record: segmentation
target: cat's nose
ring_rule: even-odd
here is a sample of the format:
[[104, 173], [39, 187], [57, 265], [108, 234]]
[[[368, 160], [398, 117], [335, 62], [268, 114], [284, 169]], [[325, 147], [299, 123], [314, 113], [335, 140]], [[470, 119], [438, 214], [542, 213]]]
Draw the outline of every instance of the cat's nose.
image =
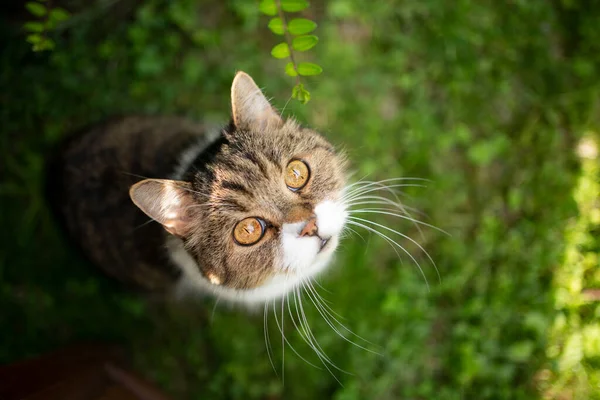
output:
[[312, 217], [305, 225], [300, 233], [301, 238], [302, 237], [307, 236], [317, 236], [318, 234], [318, 228], [316, 222], [316, 218]]

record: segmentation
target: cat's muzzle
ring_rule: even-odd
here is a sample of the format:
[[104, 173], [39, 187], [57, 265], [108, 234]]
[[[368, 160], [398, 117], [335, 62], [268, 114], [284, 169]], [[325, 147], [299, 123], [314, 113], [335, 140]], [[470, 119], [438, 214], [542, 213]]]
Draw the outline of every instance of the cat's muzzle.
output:
[[315, 236], [320, 239], [320, 244], [319, 253], [323, 250], [331, 238], [330, 237], [324, 238], [318, 235], [318, 227], [316, 221], [316, 217], [311, 217], [307, 222], [300, 233], [300, 237], [307, 237]]

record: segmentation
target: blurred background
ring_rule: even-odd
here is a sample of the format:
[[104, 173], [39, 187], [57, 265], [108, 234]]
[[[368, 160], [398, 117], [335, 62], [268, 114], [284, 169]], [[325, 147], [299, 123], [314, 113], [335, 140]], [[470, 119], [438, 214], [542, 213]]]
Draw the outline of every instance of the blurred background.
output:
[[[271, 58], [270, 49], [281, 40], [266, 28], [270, 18], [260, 13], [258, 0], [56, 0], [42, 4], [69, 12], [45, 37], [52, 40], [55, 48], [33, 52], [24, 23], [41, 20], [20, 1], [3, 1], [0, 29], [1, 228], [0, 255], [0, 365], [78, 342], [97, 341], [119, 344], [132, 355], [136, 369], [178, 399], [600, 399], [600, 160], [598, 156], [600, 117], [600, 2], [580, 0], [528, 1], [310, 0], [310, 7], [298, 15], [317, 21], [319, 44], [302, 57], [323, 66], [323, 74], [303, 80], [313, 98], [306, 106], [289, 99], [295, 80], [284, 74], [285, 61]], [[419, 218], [448, 232], [448, 236], [426, 227], [419, 233], [413, 225], [391, 217], [378, 220], [418, 241], [435, 260], [441, 280], [423, 252], [406, 239], [399, 240], [421, 265], [430, 289], [412, 259], [398, 256], [385, 241], [363, 231], [344, 240], [332, 271], [319, 280], [321, 293], [349, 329], [374, 344], [368, 344], [342, 330], [346, 338], [379, 353], [374, 354], [348, 343], [325, 322], [308, 297], [304, 299], [306, 316], [322, 349], [342, 371], [328, 372], [297, 332], [289, 316], [284, 323], [285, 335], [298, 353], [321, 369], [308, 365], [286, 345], [284, 358], [280, 331], [271, 313], [268, 322], [275, 372], [267, 356], [262, 311], [250, 314], [210, 301], [184, 305], [146, 300], [109, 280], [74, 254], [58, 231], [46, 207], [41, 188], [44, 157], [53, 144], [73, 129], [108, 116], [133, 112], [176, 114], [223, 124], [229, 116], [229, 87], [236, 69], [250, 73], [278, 108], [320, 130], [336, 145], [347, 150], [358, 178], [420, 177], [429, 180], [425, 188], [407, 187], [402, 201], [423, 213]]]

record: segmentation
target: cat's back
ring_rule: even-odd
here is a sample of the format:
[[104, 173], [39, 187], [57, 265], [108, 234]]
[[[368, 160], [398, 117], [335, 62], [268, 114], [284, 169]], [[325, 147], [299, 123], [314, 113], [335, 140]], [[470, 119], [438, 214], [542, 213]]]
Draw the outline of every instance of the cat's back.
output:
[[164, 245], [164, 229], [158, 224], [151, 221], [132, 203], [128, 193], [131, 185], [144, 178], [169, 178], [175, 173], [182, 158], [189, 150], [205, 147], [209, 140], [204, 126], [186, 119], [174, 117], [129, 116], [112, 119], [86, 128], [68, 137], [59, 147], [48, 166], [46, 185], [52, 206], [63, 226], [72, 240], [76, 242], [88, 258], [111, 275], [125, 282], [153, 290], [161, 290], [169, 286], [178, 276], [178, 271], [170, 265]]

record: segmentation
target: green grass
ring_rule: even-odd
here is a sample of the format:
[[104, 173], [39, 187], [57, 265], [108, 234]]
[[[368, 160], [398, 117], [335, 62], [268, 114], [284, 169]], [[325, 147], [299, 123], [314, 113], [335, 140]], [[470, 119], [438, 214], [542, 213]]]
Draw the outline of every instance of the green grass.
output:
[[[247, 70], [282, 109], [294, 82], [283, 75], [284, 62], [271, 59], [269, 51], [276, 41], [254, 1], [146, 0], [140, 7], [126, 1], [77, 8], [77, 2], [64, 2], [74, 15], [68, 27], [53, 36], [57, 47], [51, 52], [33, 53], [16, 26], [1, 23], [0, 84], [2, 250], [0, 254], [0, 363], [11, 362], [75, 342], [99, 340], [118, 343], [130, 351], [138, 369], [179, 399], [207, 398], [464, 399], [600, 398], [600, 306], [584, 290], [600, 286], [599, 158], [578, 158], [576, 148], [584, 136], [598, 148], [600, 38], [596, 30], [600, 9], [591, 1], [550, 2], [410, 1], [370, 2], [342, 0], [312, 1], [309, 16], [318, 22], [319, 45], [311, 52], [325, 73], [307, 81], [313, 99], [305, 106], [290, 101], [285, 111], [317, 128], [349, 152], [356, 175], [379, 179], [399, 176], [429, 178], [428, 188], [406, 188], [406, 203], [426, 213], [425, 221], [450, 232], [450, 237], [426, 228], [421, 237], [411, 224], [391, 219], [384, 222], [419, 241], [436, 261], [442, 282], [423, 253], [408, 241], [402, 241], [422, 265], [432, 291], [408, 257], [401, 262], [385, 242], [365, 234], [345, 240], [333, 271], [321, 280], [324, 295], [353, 331], [376, 345], [378, 356], [353, 346], [330, 329], [306, 297], [307, 315], [318, 341], [336, 364], [354, 375], [335, 373], [343, 387], [325, 370], [311, 367], [285, 348], [285, 383], [274, 373], [265, 350], [262, 313], [250, 315], [215, 304], [181, 305], [149, 302], [127, 292], [76, 257], [58, 233], [48, 213], [40, 190], [44, 156], [49, 147], [70, 130], [108, 115], [133, 111], [176, 113], [223, 123], [228, 116], [229, 86], [235, 70]], [[319, 362], [286, 318], [285, 331], [297, 351], [313, 362]], [[272, 314], [269, 318], [275, 365], [280, 372], [283, 357], [280, 336]]]

